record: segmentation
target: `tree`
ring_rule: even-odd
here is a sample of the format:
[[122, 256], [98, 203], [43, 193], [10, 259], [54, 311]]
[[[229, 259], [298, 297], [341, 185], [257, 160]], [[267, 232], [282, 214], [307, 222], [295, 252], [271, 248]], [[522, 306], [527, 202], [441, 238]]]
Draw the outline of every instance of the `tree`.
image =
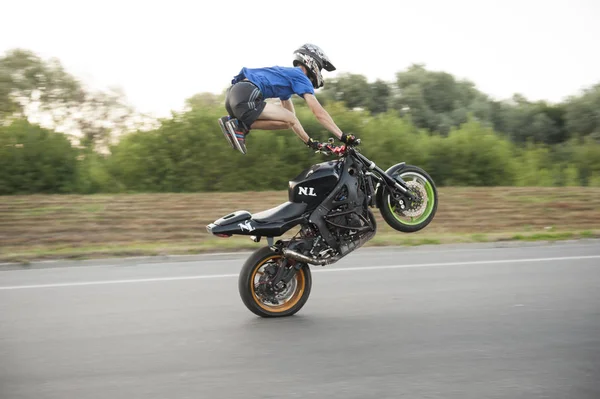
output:
[[595, 133], [600, 139], [600, 84], [585, 90], [581, 96], [577, 97], [573, 96], [568, 99], [565, 104], [566, 111], [565, 115], [566, 125], [566, 129], [575, 135], [582, 136], [586, 136]]
[[198, 93], [189, 98], [185, 102], [187, 110], [204, 108], [214, 106], [223, 105], [225, 96], [223, 95], [218, 95], [211, 93]]
[[388, 109], [392, 92], [392, 90], [389, 84], [382, 80], [379, 79], [374, 82], [370, 84], [370, 96], [369, 101], [367, 105], [367, 109], [373, 114], [385, 113]]
[[352, 109], [357, 108], [367, 108], [370, 98], [370, 86], [365, 76], [356, 74], [341, 74], [334, 79], [328, 80], [324, 86], [323, 90], [328, 96], [336, 101], [344, 102], [348, 108]]
[[488, 122], [491, 117], [492, 110], [489, 98], [477, 90], [472, 82], [465, 80], [458, 80], [448, 73], [426, 70], [423, 64], [414, 64], [405, 71], [397, 73], [396, 82], [399, 92], [393, 102], [394, 108], [401, 114], [408, 112], [416, 125], [444, 135], [448, 134], [451, 128], [456, 127], [466, 122], [470, 113], [480, 121]]
[[73, 76], [67, 72], [57, 59], [44, 60], [29, 50], [13, 49], [0, 58], [0, 121], [9, 121], [16, 118], [27, 118], [34, 123], [39, 123], [51, 129], [67, 133], [80, 141], [82, 145], [94, 148], [106, 148], [112, 137], [126, 131], [138, 128], [152, 122], [152, 119], [135, 112], [127, 103], [124, 94], [116, 89], [105, 91], [91, 91]]
[[14, 116], [21, 117], [26, 116], [28, 112], [33, 110], [46, 111], [61, 107], [67, 107], [81, 101], [84, 94], [79, 83], [70, 75], [66, 72], [58, 60], [44, 61], [32, 52], [26, 50], [16, 49], [7, 52], [5, 56], [0, 58], [0, 109], [4, 111], [2, 117]]

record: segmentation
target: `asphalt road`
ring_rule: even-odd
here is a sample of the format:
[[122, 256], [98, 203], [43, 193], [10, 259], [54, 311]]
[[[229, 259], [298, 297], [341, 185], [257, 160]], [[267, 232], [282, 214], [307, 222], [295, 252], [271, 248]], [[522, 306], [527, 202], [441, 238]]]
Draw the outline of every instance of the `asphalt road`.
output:
[[313, 269], [313, 292], [306, 306], [295, 316], [284, 319], [260, 319], [249, 312], [238, 297], [236, 276], [244, 256], [210, 256], [189, 261], [137, 262], [106, 261], [104, 265], [67, 267], [59, 263], [30, 270], [0, 270], [0, 398], [128, 398], [461, 398], [570, 398], [600, 399], [600, 242], [497, 248], [473, 246], [423, 249], [360, 249], [334, 266]]

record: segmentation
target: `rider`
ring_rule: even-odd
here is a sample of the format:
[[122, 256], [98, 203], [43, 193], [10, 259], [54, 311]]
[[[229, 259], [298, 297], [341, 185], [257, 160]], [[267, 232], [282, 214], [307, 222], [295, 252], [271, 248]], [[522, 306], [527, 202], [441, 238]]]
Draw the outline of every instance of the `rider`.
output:
[[[231, 81], [232, 85], [226, 92], [225, 106], [229, 115], [222, 117], [218, 121], [223, 133], [234, 149], [246, 154], [245, 138], [251, 129], [270, 130], [282, 130], [291, 128], [308, 147], [317, 150], [327, 146], [310, 138], [303, 128], [295, 114], [295, 110], [290, 97], [295, 94], [303, 98], [319, 122], [345, 144], [355, 144], [359, 142], [355, 136], [343, 133], [335, 123], [329, 114], [321, 105], [315, 96], [315, 89], [322, 87], [324, 83], [321, 70], [333, 71], [336, 69], [320, 47], [312, 44], [305, 44], [294, 51], [293, 67], [242, 68], [241, 72]], [[264, 102], [268, 98], [280, 98], [281, 106]]]

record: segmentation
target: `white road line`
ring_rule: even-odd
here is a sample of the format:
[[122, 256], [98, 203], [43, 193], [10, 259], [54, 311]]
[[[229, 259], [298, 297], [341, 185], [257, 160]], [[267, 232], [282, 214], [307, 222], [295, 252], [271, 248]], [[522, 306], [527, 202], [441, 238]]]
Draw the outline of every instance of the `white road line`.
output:
[[461, 262], [431, 263], [423, 264], [401, 265], [387, 265], [383, 266], [361, 267], [343, 268], [336, 269], [336, 268], [317, 270], [317, 272], [329, 272], [352, 271], [380, 270], [391, 269], [422, 267], [456, 266], [481, 265], [498, 264], [521, 263], [544, 262], [576, 260], [595, 259], [600, 259], [600, 255], [594, 255], [590, 256], [557, 257], [547, 258], [517, 259], [495, 260]]
[[[459, 266], [501, 264], [567, 261], [585, 260], [594, 259], [600, 259], [600, 255], [593, 255], [591, 256], [557, 257], [547, 258], [516, 259], [496, 260], [489, 260], [462, 262], [432, 263], [418, 264], [394, 265], [338, 268], [322, 269], [312, 270], [313, 273], [344, 272], [365, 271], [395, 269], [426, 267]], [[217, 274], [215, 275], [203, 275], [155, 278], [117, 280], [74, 282], [70, 283], [41, 284], [33, 285], [7, 286], [0, 286], [0, 290], [8, 290], [48, 288], [68, 287], [133, 283], [156, 282], [191, 280], [214, 279], [231, 278], [238, 277], [238, 274]]]
[[[141, 260], [131, 265], [137, 267], [176, 263], [182, 264], [187, 263], [203, 263], [230, 262], [247, 258], [253, 251], [241, 251], [237, 252], [209, 253], [198, 255], [194, 260], [194, 255], [170, 255], [160, 261], [157, 257], [146, 261], [141, 257], [107, 258], [108, 259], [83, 260], [77, 265], [54, 266], [63, 263], [75, 263], [79, 261], [58, 260], [34, 261], [32, 264], [49, 265], [48, 269], [70, 269], [74, 267], [78, 269], [91, 268], [121, 267], [129, 261]], [[470, 248], [442, 248], [447, 246], [474, 245], [478, 244], [431, 244], [432, 249], [426, 249], [422, 247], [362, 247], [357, 255], [366, 255], [370, 252], [383, 252], [387, 254], [398, 252], [409, 255], [440, 253], [462, 253], [503, 251], [515, 249], [520, 250], [539, 250], [540, 248], [552, 250], [585, 248], [589, 248], [592, 244], [561, 243], [555, 242], [549, 244], [541, 242], [525, 243], [529, 245], [516, 245], [521, 243], [506, 242], [494, 247]], [[205, 258], [225, 256], [230, 259], [205, 259]], [[16, 263], [0, 263], [0, 267], [5, 266], [14, 266]], [[85, 262], [97, 262], [86, 266]], [[188, 260], [181, 260], [187, 257], [192, 258]], [[600, 242], [598, 238], [593, 242]], [[106, 263], [96, 263], [102, 261]], [[492, 242], [491, 244], [500, 244]]]
[[0, 286], [0, 290], [32, 289], [37, 288], [73, 287], [78, 286], [104, 285], [111, 284], [120, 284], [135, 283], [154, 282], [173, 281], [207, 279], [214, 279], [238, 277], [238, 274], [221, 274], [217, 275], [202, 275], [190, 276], [168, 277], [155, 278], [135, 279], [116, 280], [96, 281], [91, 281], [67, 283], [45, 284], [14, 286]]

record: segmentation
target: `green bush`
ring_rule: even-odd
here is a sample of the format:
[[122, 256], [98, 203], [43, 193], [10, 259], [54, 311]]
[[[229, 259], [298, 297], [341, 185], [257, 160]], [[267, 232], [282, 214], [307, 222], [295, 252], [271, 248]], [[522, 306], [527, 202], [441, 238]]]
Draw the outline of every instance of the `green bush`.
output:
[[440, 185], [465, 186], [510, 186], [514, 184], [517, 167], [514, 156], [515, 151], [511, 143], [498, 137], [491, 129], [482, 127], [478, 122], [469, 121], [458, 129], [452, 129], [447, 138], [436, 137], [431, 141], [430, 148], [431, 153], [428, 167], [431, 172], [432, 177], [437, 176]]
[[69, 140], [65, 135], [53, 132], [31, 124], [24, 120], [17, 120], [8, 126], [0, 127], [0, 194], [66, 193], [72, 192], [75, 188], [77, 173], [77, 150], [73, 148]]
[[75, 190], [78, 193], [83, 194], [106, 193], [114, 193], [123, 191], [124, 187], [120, 182], [118, 182], [110, 172], [108, 162], [111, 158], [89, 151], [87, 151], [79, 157]]

